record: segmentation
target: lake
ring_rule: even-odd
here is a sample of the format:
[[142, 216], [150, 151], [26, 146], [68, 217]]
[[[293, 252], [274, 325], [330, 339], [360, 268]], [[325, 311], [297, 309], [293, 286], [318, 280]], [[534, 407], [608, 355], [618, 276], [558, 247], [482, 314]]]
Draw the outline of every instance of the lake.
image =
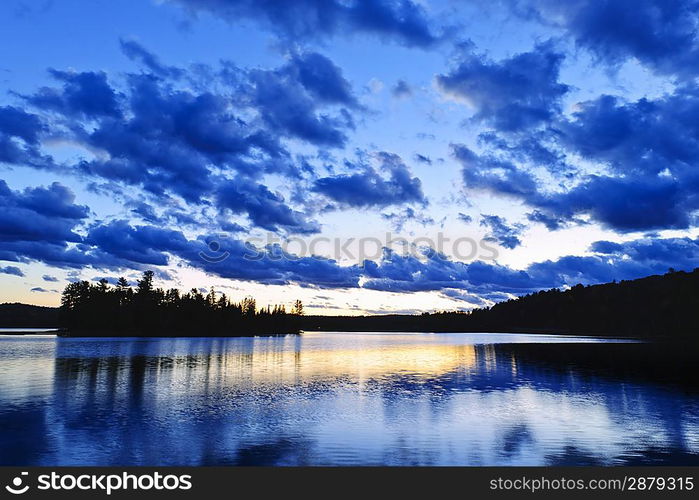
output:
[[513, 334], [409, 334], [324, 332], [290, 336], [243, 338], [166, 338], [74, 339], [49, 336], [0, 336], [0, 464], [13, 465], [548, 465], [699, 464], [699, 395], [686, 374], [695, 372], [695, 365], [674, 357], [655, 346], [621, 340]]

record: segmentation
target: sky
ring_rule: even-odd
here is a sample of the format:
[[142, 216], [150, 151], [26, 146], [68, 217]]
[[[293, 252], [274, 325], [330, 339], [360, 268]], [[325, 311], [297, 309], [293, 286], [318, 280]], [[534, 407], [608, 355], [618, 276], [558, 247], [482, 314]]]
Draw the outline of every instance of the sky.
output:
[[0, 301], [58, 306], [63, 286], [72, 281], [126, 278], [133, 283], [145, 269], [154, 270], [158, 287], [211, 288], [236, 300], [252, 294], [262, 305], [303, 301], [308, 314], [373, 314], [472, 309], [543, 289], [621, 280], [699, 267], [699, 49], [696, 0], [492, 0], [60, 0], [6, 0], [0, 3]]

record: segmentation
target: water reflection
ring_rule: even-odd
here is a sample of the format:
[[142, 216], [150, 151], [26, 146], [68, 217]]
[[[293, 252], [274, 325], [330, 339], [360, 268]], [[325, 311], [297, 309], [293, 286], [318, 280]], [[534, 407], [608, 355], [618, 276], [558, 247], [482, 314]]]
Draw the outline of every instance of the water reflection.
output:
[[699, 399], [694, 391], [678, 384], [649, 382], [649, 359], [659, 360], [657, 349], [641, 344], [542, 343], [553, 339], [523, 336], [504, 338], [523, 343], [487, 344], [481, 335], [420, 335], [315, 334], [302, 336], [229, 339], [106, 339], [0, 338], [0, 463], [5, 464], [61, 465], [161, 464], [314, 465], [386, 464], [390, 465], [601, 464], [648, 463], [699, 464]]

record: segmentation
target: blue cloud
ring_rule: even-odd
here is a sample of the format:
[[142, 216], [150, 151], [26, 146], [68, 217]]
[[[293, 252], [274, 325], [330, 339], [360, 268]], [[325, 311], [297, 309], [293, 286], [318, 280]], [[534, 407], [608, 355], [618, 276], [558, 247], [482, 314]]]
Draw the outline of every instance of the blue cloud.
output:
[[75, 205], [73, 193], [67, 188], [57, 183], [52, 184], [49, 188], [28, 188], [22, 192], [10, 190], [5, 181], [0, 179], [0, 200], [4, 210], [0, 211], [0, 248], [6, 251], [11, 251], [10, 245], [25, 242], [39, 242], [63, 245], [66, 241], [78, 242], [82, 239], [74, 230], [88, 215], [90, 210], [85, 206]]
[[296, 0], [292, 2], [280, 0], [172, 0], [195, 12], [204, 10], [219, 16], [229, 21], [238, 23], [242, 17], [262, 22], [284, 37], [300, 41], [317, 39], [338, 34], [355, 33], [375, 34], [385, 38], [393, 39], [407, 46], [428, 47], [438, 42], [439, 38], [433, 31], [424, 9], [417, 3], [410, 0], [355, 0], [347, 2], [339, 0]]
[[[139, 263], [155, 264], [164, 260], [138, 258], [138, 238], [127, 239], [125, 235], [121, 235], [121, 240], [110, 240], [106, 237], [99, 239], [111, 226], [101, 231], [97, 229], [90, 230], [87, 239], [80, 234], [91, 212], [87, 206], [74, 204], [74, 195], [69, 189], [57, 183], [47, 187], [28, 188], [23, 191], [12, 191], [4, 181], [0, 180], [0, 201], [7, 210], [0, 211], [0, 260], [19, 262], [39, 261], [59, 268], [81, 268], [87, 266], [114, 269], [124, 267], [138, 267]], [[142, 232], [137, 235], [143, 240], [150, 233], [146, 231], [146, 236]], [[120, 252], [116, 250], [121, 244], [125, 245]], [[98, 242], [101, 247], [93, 247]], [[161, 247], [165, 242], [158, 242]], [[149, 244], [157, 243], [149, 240]]]
[[0, 133], [8, 137], [16, 137], [22, 139], [25, 143], [33, 145], [38, 144], [40, 134], [46, 130], [46, 127], [37, 115], [29, 113], [22, 109], [11, 106], [4, 106], [0, 108]]
[[363, 288], [387, 291], [400, 292], [441, 290], [447, 288], [456, 288], [479, 294], [494, 292], [524, 293], [552, 286], [551, 282], [540, 280], [524, 271], [514, 270], [504, 266], [477, 261], [470, 262], [453, 261], [429, 248], [422, 251], [423, 255], [404, 255], [386, 248], [380, 262], [365, 261], [363, 267], [366, 279]]
[[176, 78], [180, 78], [185, 72], [179, 68], [163, 65], [157, 56], [135, 41], [120, 39], [120, 47], [122, 51], [130, 60], [138, 62], [144, 66], [153, 74], [163, 77]]
[[572, 286], [579, 283], [592, 284], [640, 278], [648, 275], [665, 273], [670, 267], [679, 270], [691, 270], [699, 266], [699, 239], [684, 238], [642, 239], [620, 244], [608, 242], [596, 242], [590, 248], [592, 256], [565, 256], [558, 259], [533, 263], [521, 270], [483, 261], [463, 262], [451, 260], [432, 250], [425, 250], [422, 256], [401, 254], [385, 248], [383, 257], [378, 262], [366, 261], [363, 267], [365, 280], [363, 288], [397, 292], [406, 292], [454, 289], [491, 300], [498, 298], [507, 298], [507, 294], [520, 295], [543, 289], [565, 286]]
[[46, 87], [42, 88], [39, 92], [26, 98], [30, 103], [39, 108], [50, 109], [68, 115], [81, 116], [89, 118], [104, 117], [120, 118], [121, 110], [118, 100], [118, 95], [108, 83], [106, 74], [102, 72], [81, 72], [75, 73], [51, 69], [50, 73], [52, 77], [64, 84], [62, 90]]
[[515, 248], [521, 244], [519, 237], [525, 226], [519, 224], [509, 225], [506, 220], [499, 216], [495, 215], [491, 215], [481, 214], [480, 226], [488, 228], [489, 231], [486, 237], [494, 240], [504, 247], [510, 249]]
[[[431, 249], [423, 249], [419, 255], [402, 254], [387, 248], [379, 261], [365, 261], [362, 266], [342, 266], [330, 259], [291, 255], [275, 244], [264, 248], [254, 248], [248, 243], [232, 238], [224, 238], [214, 250], [205, 238], [188, 239], [181, 231], [146, 225], [134, 226], [123, 220], [93, 224], [84, 238], [71, 231], [65, 235], [72, 239], [60, 240], [61, 233], [45, 235], [41, 238], [2, 231], [3, 239], [0, 243], [0, 259], [22, 262], [37, 261], [63, 268], [138, 269], [147, 266], [171, 265], [174, 256], [188, 265], [225, 278], [248, 280], [269, 284], [297, 284], [322, 288], [362, 288], [399, 292], [452, 290], [447, 296], [475, 304], [479, 303], [475, 297], [488, 301], [547, 288], [581, 283], [588, 284], [624, 279], [631, 279], [666, 271], [670, 268], [688, 270], [699, 266], [699, 239], [683, 238], [647, 238], [621, 243], [605, 241], [594, 242], [587, 256], [565, 256], [558, 259], [533, 263], [521, 270], [484, 261], [464, 262], [451, 260]], [[30, 208], [34, 203], [33, 194], [37, 188], [15, 193], [5, 187], [1, 194], [18, 210], [23, 203]], [[82, 210], [65, 210], [66, 200], [47, 197], [60, 208], [53, 222], [64, 220], [69, 216], [84, 214]], [[511, 229], [504, 221], [485, 215], [488, 227], [507, 232]], [[47, 217], [29, 208], [25, 208], [24, 216]], [[223, 259], [210, 258], [212, 250], [225, 255]], [[14, 274], [14, 266], [9, 266], [3, 269]], [[52, 276], [44, 276], [45, 281], [55, 281]], [[78, 218], [72, 221], [77, 224], [84, 219]]]
[[[94, 153], [74, 164], [72, 172], [94, 182], [97, 178], [112, 184], [111, 191], [123, 186], [138, 186], [145, 190], [146, 198], [171, 204], [173, 195], [189, 205], [208, 206], [230, 190], [231, 183], [237, 184], [246, 201], [234, 207], [229, 195], [224, 206], [237, 214], [247, 215], [251, 222], [266, 229], [302, 232], [316, 231], [317, 227], [258, 180], [268, 174], [282, 175], [295, 182], [315, 174], [294, 161], [285, 144], [287, 140], [301, 141], [316, 147], [343, 147], [347, 139], [346, 132], [354, 128], [353, 112], [365, 112], [341, 71], [329, 58], [314, 52], [295, 52], [286, 64], [274, 70], [245, 70], [223, 61], [219, 68], [196, 66], [188, 70], [167, 66], [136, 42], [122, 40], [121, 48], [130, 58], [144, 65], [144, 72], [128, 75], [120, 85], [109, 81], [103, 72], [70, 73], [52, 70], [52, 75], [63, 84], [55, 88], [46, 87], [23, 98], [30, 107], [36, 107], [37, 116], [15, 107], [0, 109], [0, 162], [59, 169], [51, 160], [38, 154], [39, 138], [44, 134], [69, 141]], [[129, 203], [145, 221], [156, 222], [158, 215], [141, 201]], [[71, 173], [70, 165], [61, 165], [61, 173]], [[183, 86], [177, 82], [187, 79], [188, 84]]]
[[692, 85], [685, 85], [666, 95], [654, 100], [644, 99], [628, 102], [613, 96], [603, 95], [596, 99], [579, 104], [578, 109], [571, 120], [561, 123], [560, 128], [565, 146], [588, 159], [605, 164], [615, 173], [628, 175], [649, 174], [658, 174], [667, 169], [676, 174], [686, 174], [686, 164], [696, 161], [699, 156], [698, 126], [692, 118], [699, 110], [699, 88]]
[[693, 0], [617, 0], [613, 1], [573, 0], [562, 3], [555, 0], [508, 0], [509, 4], [514, 7], [514, 11], [529, 19], [537, 19], [547, 25], [559, 26], [572, 38], [578, 46], [587, 49], [600, 61], [615, 66], [629, 59], [634, 58], [658, 72], [687, 76], [695, 75], [699, 56], [696, 19], [697, 15], [697, 3]]
[[280, 227], [285, 228], [288, 232], [301, 233], [313, 233], [319, 230], [317, 224], [307, 221], [305, 215], [288, 207], [281, 196], [272, 192], [264, 185], [251, 182], [243, 178], [239, 178], [222, 182], [217, 186], [216, 199], [219, 208], [230, 211], [235, 214], [242, 213], [247, 213], [251, 221], [257, 226], [273, 231]]
[[469, 224], [473, 222], [473, 217], [469, 215], [459, 212], [457, 216], [457, 218], [461, 221], [466, 224]]
[[319, 257], [302, 257], [286, 253], [276, 244], [262, 249], [235, 238], [220, 238], [214, 248], [204, 236], [190, 241], [179, 231], [146, 226], [132, 226], [124, 221], [114, 221], [105, 225], [97, 226], [90, 231], [83, 249], [88, 252], [92, 252], [90, 245], [100, 249], [106, 263], [110, 264], [116, 259], [137, 268], [142, 264], [159, 266], [169, 264], [172, 256], [180, 258], [188, 265], [225, 278], [255, 281], [260, 283], [281, 285], [295, 283], [322, 288], [357, 288], [360, 272], [357, 266], [339, 266], [335, 261]]
[[12, 275], [20, 277], [24, 277], [25, 275], [23, 271], [19, 268], [15, 266], [3, 266], [5, 267], [0, 266], [0, 274], [5, 274]]
[[436, 80], [438, 87], [445, 93], [467, 101], [476, 111], [475, 118], [500, 130], [509, 132], [523, 130], [551, 119], [560, 111], [560, 100], [568, 92], [569, 87], [558, 82], [560, 66], [564, 56], [554, 51], [550, 43], [537, 45], [533, 51], [519, 54], [499, 62], [495, 62], [467, 51], [457, 66], [448, 73], [437, 75]]
[[[284, 284], [295, 283], [322, 288], [349, 288], [358, 286], [360, 271], [357, 266], [340, 266], [335, 261], [319, 257], [301, 257], [286, 253], [276, 244], [266, 248], [255, 248], [243, 241], [232, 238], [222, 238], [219, 246], [215, 248], [216, 255], [212, 255], [213, 250], [206, 238], [189, 239], [180, 231], [145, 225], [134, 226], [123, 220], [118, 220], [103, 224], [97, 224], [91, 227], [86, 237], [74, 249], [55, 244], [49, 245], [44, 244], [31, 246], [32, 241], [11, 247], [20, 261], [37, 260], [56, 267], [108, 269], [115, 270], [171, 265], [173, 256], [182, 259], [185, 264], [225, 278], [248, 280], [268, 284]], [[4, 246], [0, 246], [0, 259], [7, 260], [2, 253]], [[225, 259], [214, 258], [225, 254]]]
[[252, 250], [250, 246], [239, 240], [227, 239], [221, 243], [220, 251], [228, 252], [231, 256], [219, 262], [204, 259], [200, 256], [211, 252], [202, 239], [193, 243], [191, 249], [180, 256], [186, 259], [191, 266], [200, 268], [210, 273], [226, 278], [246, 280], [253, 280], [260, 283], [281, 285], [293, 283], [320, 288], [355, 288], [359, 286], [360, 269], [356, 266], [340, 266], [336, 261], [320, 257], [302, 257], [285, 253], [280, 247], [274, 245], [263, 249]]
[[[336, 116], [317, 112], [318, 105], [315, 97], [320, 91], [319, 75], [307, 75], [305, 85], [286, 76], [284, 72], [257, 70], [250, 73], [251, 86], [249, 90], [250, 96], [267, 126], [275, 133], [303, 140], [318, 146], [343, 147], [347, 140], [345, 130], [354, 128], [354, 122], [349, 112], [343, 108]], [[322, 91], [324, 100], [332, 97], [337, 100], [336, 91], [328, 90]], [[299, 77], [304, 76], [299, 72]], [[310, 86], [310, 93], [307, 86]]]
[[624, 259], [628, 259], [633, 262], [649, 263], [653, 264], [653, 272], [662, 272], [672, 267], [678, 270], [691, 270], [699, 265], [699, 239], [686, 238], [647, 238], [621, 243], [605, 241], [597, 241], [591, 245], [591, 250], [602, 255]]
[[591, 176], [577, 186], [566, 192], [541, 197], [533, 201], [539, 207], [549, 214], [569, 219], [578, 214], [588, 214], [603, 225], [621, 232], [644, 231], [654, 229], [684, 229], [690, 226], [689, 208], [693, 206], [694, 202], [685, 198], [686, 193], [674, 180], [661, 178], [621, 178], [602, 176]]
[[75, 196], [69, 188], [57, 182], [52, 183], [49, 187], [26, 188], [20, 195], [16, 193], [13, 195], [7, 191], [7, 187], [3, 180], [0, 188], [0, 192], [13, 197], [16, 206], [32, 210], [36, 213], [57, 218], [70, 219], [74, 220], [87, 218], [90, 212], [87, 206], [74, 204]]
[[50, 275], [43, 275], [42, 278], [44, 281], [51, 282], [56, 282], [60, 281], [55, 277]]
[[458, 144], [451, 145], [452, 156], [462, 164], [462, 174], [466, 187], [479, 190], [483, 190], [524, 199], [532, 198], [538, 194], [539, 184], [534, 176], [528, 172], [519, 168], [513, 163], [485, 155], [478, 155], [466, 146]]
[[378, 157], [381, 163], [381, 172], [388, 172], [389, 178], [385, 178], [375, 169], [367, 164], [355, 167], [362, 168], [361, 172], [316, 179], [313, 189], [344, 206], [353, 207], [367, 207], [371, 206], [382, 207], [399, 204], [416, 203], [425, 205], [427, 201], [422, 191], [421, 182], [417, 177], [411, 177], [411, 173], [402, 161], [397, 155], [388, 153], [379, 153]]
[[121, 259], [139, 264], [163, 266], [169, 262], [166, 252], [182, 251], [187, 248], [188, 242], [180, 231], [165, 229], [149, 226], [131, 226], [127, 221], [117, 220], [104, 225], [97, 226], [91, 229], [85, 239], [85, 243], [96, 247], [101, 251]]
[[416, 153], [414, 157], [417, 162], [427, 165], [432, 165], [433, 162], [431, 158], [427, 156], [422, 154]]
[[392, 95], [397, 98], [404, 98], [411, 97], [413, 93], [412, 87], [404, 80], [400, 79], [396, 83], [391, 90]]
[[312, 52], [293, 55], [289, 65], [289, 70], [307, 91], [322, 102], [333, 104], [340, 104], [351, 107], [358, 107], [359, 105], [350, 84], [344, 77], [341, 70], [332, 60], [321, 54]]
[[[448, 288], [441, 291], [442, 295], [449, 298], [465, 302], [472, 306], [477, 307], [487, 307], [491, 304], [488, 299], [478, 295], [470, 293], [466, 291], [458, 289], [452, 289]], [[509, 297], [509, 296], [503, 293], [504, 297]]]
[[51, 159], [41, 155], [39, 149], [41, 136], [49, 129], [40, 118], [41, 117], [14, 106], [0, 106], [0, 163], [17, 164], [23, 164], [40, 168], [45, 168], [51, 166]]
[[[694, 213], [699, 207], [699, 200], [695, 194], [699, 188], [699, 175], [694, 167], [699, 159], [699, 129], [692, 117], [699, 112], [699, 90], [693, 85], [683, 85], [673, 92], [654, 100], [645, 99], [629, 102], [607, 95], [579, 104], [576, 112], [570, 117], [559, 117], [555, 123], [556, 131], [549, 136], [550, 141], [564, 154], [578, 155], [597, 166], [598, 173], [589, 176], [581, 169], [566, 169], [558, 190], [546, 188], [533, 173], [532, 164], [518, 163], [526, 153], [517, 153], [517, 146], [504, 145], [492, 137], [486, 142], [486, 153], [477, 154], [465, 146], [455, 145], [452, 149], [454, 157], [461, 162], [464, 181], [467, 188], [483, 190], [519, 199], [535, 210], [529, 214], [530, 220], [544, 223], [549, 229], [557, 229], [571, 223], [581, 223], [583, 215], [615, 231], [628, 232], [667, 229], [685, 229], [696, 224]], [[544, 157], [539, 159], [552, 172], [559, 170], [560, 156], [552, 155], [548, 166]]]
[[147, 222], [154, 223], [162, 222], [161, 218], [157, 214], [154, 208], [149, 204], [141, 201], [134, 204], [134, 208], [131, 209], [131, 213], [135, 214]]
[[547, 128], [550, 124], [546, 122], [539, 128], [527, 130], [526, 133], [498, 133], [494, 131], [486, 131], [478, 135], [478, 144], [488, 150], [496, 151], [513, 162], [524, 165], [532, 165], [538, 167], [544, 167], [554, 178], [565, 178], [574, 173], [572, 167], [565, 162], [567, 158], [565, 152], [556, 147], [556, 141], [559, 137], [560, 131]]
[[558, 230], [566, 226], [567, 222], [565, 219], [545, 214], [539, 210], [535, 210], [527, 214], [527, 219], [531, 222], [540, 223], [544, 225], [548, 230], [553, 231]]
[[415, 222], [426, 227], [427, 225], [434, 224], [434, 219], [423, 214], [410, 207], [405, 207], [404, 209], [398, 212], [380, 214], [382, 218], [390, 222], [394, 230], [402, 232], [406, 224], [410, 221]]
[[87, 266], [103, 269], [117, 269], [128, 268], [137, 269], [141, 267], [134, 263], [118, 258], [94, 248], [85, 245], [76, 247], [70, 246], [65, 242], [49, 242], [21, 240], [17, 241], [0, 241], [0, 260], [4, 260], [16, 262], [42, 262], [50, 266], [61, 268], [81, 269]]

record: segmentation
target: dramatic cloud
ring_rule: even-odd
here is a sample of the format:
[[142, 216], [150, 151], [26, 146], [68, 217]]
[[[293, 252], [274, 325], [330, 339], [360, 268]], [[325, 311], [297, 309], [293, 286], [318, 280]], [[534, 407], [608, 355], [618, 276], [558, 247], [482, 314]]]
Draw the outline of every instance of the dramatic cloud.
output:
[[[347, 139], [344, 130], [354, 128], [354, 123], [348, 111], [344, 107], [337, 116], [317, 113], [317, 102], [341, 98], [337, 95], [338, 89], [322, 89], [324, 75], [312, 74], [305, 75], [306, 83], [295, 81], [287, 76], [287, 71], [281, 72], [257, 70], [250, 73], [251, 86], [249, 92], [251, 98], [264, 121], [271, 131], [285, 136], [299, 139], [318, 146], [341, 147], [345, 145]], [[323, 96], [321, 100], [315, 98], [319, 93]], [[299, 72], [297, 76], [302, 77], [303, 73]]]
[[693, 118], [699, 111], [699, 88], [693, 85], [679, 87], [672, 93], [654, 100], [643, 99], [630, 103], [616, 97], [603, 95], [596, 99], [579, 104], [572, 120], [561, 123], [561, 130], [565, 146], [588, 159], [606, 164], [615, 173], [625, 175], [656, 175], [666, 170], [683, 176], [687, 167], [699, 159], [699, 125]]
[[277, 156], [279, 150], [266, 148], [269, 144], [260, 131], [251, 130], [232, 114], [230, 104], [224, 97], [208, 93], [194, 94], [184, 91], [175, 91], [162, 83], [147, 76], [133, 76], [130, 80], [130, 118], [126, 120], [106, 120], [90, 132], [85, 131], [81, 138], [88, 145], [106, 153], [107, 159], [100, 158], [84, 162], [79, 166], [85, 173], [129, 184], [139, 184], [155, 195], [174, 193], [188, 201], [196, 203], [213, 190], [213, 181], [209, 165], [240, 166], [236, 162], [246, 159], [256, 147], [267, 155]]
[[[659, 239], [646, 238], [622, 243], [599, 241], [593, 244], [587, 257], [566, 256], [553, 261], [536, 262], [520, 270], [484, 261], [463, 262], [452, 260], [430, 249], [425, 249], [418, 255], [402, 254], [386, 248], [380, 260], [363, 262], [361, 266], [342, 266], [330, 259], [289, 254], [276, 244], [260, 249], [238, 239], [224, 238], [214, 246], [205, 238], [189, 239], [181, 231], [149, 225], [132, 225], [123, 219], [109, 222], [93, 224], [83, 238], [76, 233], [14, 234], [2, 227], [3, 239], [0, 243], [0, 256], [3, 260], [38, 261], [57, 267], [92, 268], [114, 270], [173, 265], [177, 259], [190, 266], [221, 277], [281, 285], [292, 284], [322, 288], [362, 288], [395, 292], [446, 291], [445, 295], [474, 305], [546, 288], [638, 278], [646, 275], [665, 272], [670, 268], [686, 270], [699, 266], [699, 239], [683, 238]], [[72, 195], [60, 186], [13, 191], [3, 185], [2, 200], [27, 217], [38, 218], [53, 207], [56, 214], [51, 222], [72, 221], [73, 225], [80, 224], [88, 209], [72, 204]], [[513, 238], [519, 226], [510, 226], [498, 217], [484, 215], [483, 220], [493, 233], [502, 239]], [[46, 205], [36, 206], [37, 194], [42, 189], [45, 193]], [[21, 276], [21, 271], [13, 266], [6, 266], [1, 272]], [[54, 277], [46, 275], [44, 281], [55, 281]]]
[[[693, 118], [699, 111], [699, 90], [694, 85], [684, 85], [673, 92], [654, 100], [645, 99], [629, 102], [607, 95], [579, 104], [571, 117], [560, 117], [556, 123], [555, 146], [567, 154], [574, 154], [597, 166], [597, 172], [591, 175], [580, 169], [558, 189], [547, 187], [526, 163], [516, 163], [511, 150], [501, 148], [492, 140], [488, 142], [493, 152], [478, 155], [463, 145], [452, 146], [454, 157], [461, 162], [464, 181], [467, 188], [483, 190], [520, 199], [535, 210], [528, 215], [530, 220], [543, 223], [550, 229], [558, 229], [570, 222], [579, 223], [581, 217], [586, 216], [606, 227], [622, 232], [668, 229], [685, 229], [696, 225], [695, 212], [699, 207], [699, 199], [696, 195], [699, 185], [699, 128]], [[552, 157], [551, 170], [558, 160]]]
[[436, 76], [436, 83], [443, 92], [466, 102], [476, 110], [475, 118], [502, 131], [515, 131], [522, 130], [552, 119], [560, 110], [560, 98], [568, 92], [569, 87], [558, 82], [559, 69], [564, 56], [554, 51], [550, 44], [537, 45], [533, 51], [519, 54], [499, 62], [494, 62], [472, 53], [465, 54], [459, 64], [448, 73]]
[[[80, 162], [60, 165], [61, 173], [74, 173], [92, 182], [97, 179], [115, 186], [141, 187], [148, 197], [170, 203], [172, 197], [179, 197], [188, 208], [223, 201], [222, 209], [248, 216], [252, 224], [272, 231], [305, 232], [317, 230], [317, 225], [286, 204], [281, 196], [271, 192], [261, 179], [267, 175], [280, 175], [295, 183], [314, 171], [296, 162], [287, 148], [293, 142], [320, 148], [343, 147], [354, 124], [353, 113], [365, 112], [339, 67], [328, 58], [315, 52], [295, 52], [279, 68], [246, 70], [224, 61], [218, 68], [198, 65], [185, 69], [168, 66], [136, 42], [121, 40], [121, 49], [130, 58], [143, 66], [143, 72], [112, 81], [102, 72], [70, 72], [51, 70], [50, 75], [61, 84], [57, 87], [44, 87], [32, 94], [22, 96], [29, 111], [16, 107], [0, 107], [0, 161], [11, 164], [58, 170], [51, 158], [40, 154], [41, 138], [45, 136], [69, 142], [85, 152]], [[143, 199], [132, 202], [134, 213], [148, 222], [158, 222], [158, 216]], [[233, 184], [238, 192], [236, 202], [232, 194]]]
[[454, 156], [462, 162], [464, 180], [467, 188], [480, 189], [520, 199], [537, 210], [530, 214], [530, 220], [543, 223], [550, 229], [557, 229], [564, 226], [566, 221], [576, 221], [579, 216], [586, 215], [605, 226], [621, 232], [628, 232], [658, 229], [680, 229], [689, 227], [692, 213], [697, 207], [697, 199], [693, 194], [697, 181], [694, 175], [687, 178], [688, 183], [684, 185], [669, 177], [655, 175], [647, 176], [604, 176], [592, 175], [583, 177], [579, 183], [570, 189], [557, 192], [545, 192], [531, 173], [512, 164], [487, 157], [481, 157], [462, 146], [454, 146]]
[[358, 173], [341, 175], [318, 179], [315, 183], [314, 190], [343, 205], [350, 207], [367, 207], [371, 206], [382, 207], [396, 204], [415, 203], [423, 204], [427, 202], [422, 190], [420, 180], [416, 177], [411, 177], [411, 173], [399, 157], [389, 153], [378, 153], [381, 166], [380, 171], [388, 173], [389, 177], [385, 178], [375, 169], [368, 165], [357, 165], [362, 171]]
[[252, 19], [270, 27], [281, 36], [301, 41], [317, 39], [337, 34], [356, 33], [374, 34], [386, 38], [393, 39], [404, 45], [422, 47], [434, 45], [438, 41], [438, 37], [434, 32], [423, 8], [416, 2], [409, 0], [296, 0], [292, 2], [280, 0], [170, 0], [189, 8], [192, 12], [207, 11], [237, 24], [242, 19]]
[[661, 73], [691, 76], [696, 75], [699, 52], [697, 33], [697, 14], [699, 7], [694, 0], [616, 0], [612, 1], [576, 0], [561, 2], [554, 0], [505, 0], [519, 15], [531, 19], [536, 19], [547, 25], [558, 26], [574, 39], [578, 46], [588, 49], [597, 59], [614, 66], [628, 59], [633, 58]]

